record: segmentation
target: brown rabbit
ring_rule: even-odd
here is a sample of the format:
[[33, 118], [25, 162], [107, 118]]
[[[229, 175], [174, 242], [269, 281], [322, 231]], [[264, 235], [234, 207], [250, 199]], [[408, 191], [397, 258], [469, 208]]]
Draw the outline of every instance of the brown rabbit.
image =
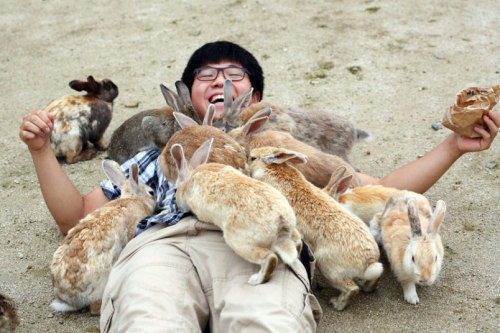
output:
[[75, 311], [90, 305], [90, 309], [93, 314], [99, 313], [101, 300], [111, 267], [118, 257], [121, 251], [133, 236], [138, 222], [154, 212], [157, 205], [153, 190], [148, 186], [138, 182], [138, 167], [136, 163], [131, 164], [129, 180], [127, 180], [119, 164], [111, 160], [103, 160], [103, 169], [111, 181], [121, 189], [121, 198], [111, 201], [88, 215], [69, 231], [62, 244], [54, 253], [51, 267], [52, 281], [56, 298], [50, 306], [57, 311]]
[[278, 131], [267, 130], [261, 131], [268, 120], [272, 110], [268, 108], [260, 111], [253, 116], [246, 124], [227, 133], [232, 137], [249, 152], [255, 148], [269, 146], [286, 148], [304, 154], [307, 158], [307, 163], [296, 166], [306, 179], [319, 188], [325, 187], [329, 182], [332, 172], [341, 166], [345, 167], [347, 171], [354, 175], [350, 187], [359, 186], [361, 182], [352, 166], [347, 162], [338, 156], [325, 153], [292, 137], [289, 133]]
[[330, 302], [336, 310], [343, 310], [355, 295], [359, 292], [359, 288], [355, 281], [359, 282], [364, 291], [373, 291], [383, 271], [383, 267], [379, 260], [379, 248], [368, 228], [359, 218], [347, 211], [325, 192], [308, 182], [294, 165], [306, 161], [305, 155], [282, 148], [268, 147], [260, 147], [252, 150], [249, 155], [249, 167], [252, 177], [268, 183], [277, 189], [287, 198], [295, 213], [297, 222], [297, 228], [305, 241], [309, 244], [317, 261], [319, 269], [330, 285], [341, 292], [337, 298], [331, 298]]
[[103, 136], [112, 118], [113, 102], [118, 94], [118, 88], [110, 79], [104, 79], [101, 81], [96, 81], [92, 76], [88, 76], [87, 81], [74, 80], [69, 83], [70, 88], [79, 91], [87, 91], [87, 94], [82, 96], [65, 96], [53, 101], [43, 110], [54, 115], [54, 124], [51, 136], [51, 142], [55, 155], [59, 157], [65, 157], [66, 163], [73, 163], [90, 159], [95, 155], [96, 151], [92, 149], [87, 149], [88, 142], [91, 142], [95, 148], [102, 150], [107, 149]]
[[175, 161], [178, 172], [176, 199], [179, 206], [183, 211], [191, 211], [202, 221], [215, 224], [222, 230], [225, 241], [238, 255], [250, 262], [260, 265], [260, 270], [249, 278], [248, 283], [254, 285], [268, 281], [278, 263], [278, 255], [286, 264], [291, 266], [297, 257], [302, 245], [300, 235], [295, 227], [295, 217], [292, 209], [283, 195], [271, 186], [263, 182], [250, 178], [232, 167], [217, 163], [206, 163], [214, 139], [209, 139], [200, 146], [193, 154], [188, 164], [183, 151], [182, 145], [174, 144], [171, 149], [171, 155]]
[[13, 332], [19, 324], [20, 322], [15, 308], [15, 304], [13, 300], [9, 297], [5, 295], [0, 294], [0, 332], [5, 332], [9, 331]]
[[246, 174], [246, 156], [243, 148], [233, 139], [221, 130], [212, 126], [213, 119], [215, 111], [215, 107], [212, 103], [207, 110], [203, 124], [199, 125], [190, 118], [182, 114], [174, 112], [174, 116], [181, 125], [182, 129], [178, 132], [174, 133], [163, 150], [159, 158], [159, 165], [167, 180], [173, 183], [177, 180], [177, 170], [175, 167], [175, 162], [170, 153], [171, 147], [175, 144], [182, 144], [186, 158], [190, 158], [203, 142], [211, 138], [215, 138], [212, 147], [212, 153], [209, 158], [209, 162], [214, 162], [229, 165]]
[[[292, 108], [282, 108], [265, 101], [262, 101], [249, 106], [252, 90], [250, 90], [232, 103], [232, 99], [230, 93], [231, 80], [226, 80], [224, 84], [224, 104], [225, 108], [220, 120], [213, 124], [218, 127], [224, 127], [228, 133], [233, 129], [244, 124], [258, 112], [269, 107], [273, 110], [269, 120], [264, 127], [265, 130], [283, 131], [289, 133], [296, 139], [324, 152], [334, 155], [339, 156], [349, 163], [349, 154], [352, 149], [353, 145], [357, 142], [371, 139], [370, 134], [356, 127], [342, 116], [329, 112], [296, 110]], [[228, 90], [225, 86], [229, 86]]]

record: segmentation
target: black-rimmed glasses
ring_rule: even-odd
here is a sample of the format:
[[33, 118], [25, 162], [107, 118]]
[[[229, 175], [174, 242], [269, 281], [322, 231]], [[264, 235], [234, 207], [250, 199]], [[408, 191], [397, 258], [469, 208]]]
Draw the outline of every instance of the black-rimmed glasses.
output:
[[233, 81], [238, 81], [242, 80], [247, 72], [248, 71], [244, 68], [232, 65], [231, 66], [219, 68], [215, 67], [208, 66], [197, 68], [194, 72], [198, 80], [203, 81], [211, 81], [216, 79], [220, 71], [222, 71], [224, 79], [230, 79]]

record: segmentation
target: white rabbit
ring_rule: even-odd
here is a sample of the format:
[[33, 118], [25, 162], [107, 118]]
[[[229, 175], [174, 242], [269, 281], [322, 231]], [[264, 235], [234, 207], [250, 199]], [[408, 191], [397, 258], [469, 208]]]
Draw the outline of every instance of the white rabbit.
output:
[[196, 150], [188, 163], [184, 155], [182, 145], [174, 144], [171, 149], [171, 154], [175, 161], [178, 172], [176, 199], [179, 206], [183, 211], [191, 211], [202, 221], [215, 224], [222, 230], [225, 241], [238, 255], [250, 262], [260, 265], [260, 271], [249, 278], [248, 284], [255, 285], [268, 281], [278, 263], [278, 255], [286, 265], [291, 265], [296, 260], [302, 245], [300, 235], [295, 227], [295, 217], [292, 209], [282, 194], [269, 185], [251, 178], [229, 166], [217, 163], [206, 163], [213, 140], [209, 139]]
[[385, 250], [393, 271], [403, 288], [405, 301], [415, 305], [419, 300], [416, 290], [416, 284], [427, 286], [433, 284], [440, 273], [444, 252], [442, 242], [438, 232], [445, 215], [446, 205], [444, 201], [439, 200], [433, 213], [427, 198], [422, 195], [408, 191], [397, 191], [389, 198], [383, 212], [376, 214], [370, 223], [370, 227], [376, 238]]
[[93, 314], [99, 313], [101, 300], [111, 267], [118, 257], [121, 251], [134, 235], [136, 225], [142, 219], [152, 214], [155, 210], [157, 205], [153, 190], [148, 186], [138, 182], [138, 165], [134, 163], [130, 166], [129, 180], [127, 180], [119, 164], [111, 160], [103, 160], [103, 169], [111, 181], [121, 189], [121, 198], [111, 201], [88, 215], [69, 231], [62, 244], [54, 253], [51, 267], [52, 281], [56, 298], [50, 306], [57, 311], [74, 311], [89, 306]]
[[345, 209], [359, 217], [369, 226], [371, 220], [376, 213], [382, 212], [389, 197], [399, 189], [379, 185], [368, 185], [353, 187], [349, 187], [353, 177], [353, 175], [349, 174], [345, 176], [346, 168], [342, 166], [333, 172], [328, 185], [323, 189], [328, 193], [342, 205]]
[[359, 292], [359, 287], [354, 281], [358, 282], [364, 291], [373, 291], [383, 271], [383, 267], [379, 260], [379, 248], [368, 228], [359, 218], [347, 211], [326, 193], [309, 182], [305, 178], [291, 163], [306, 163], [306, 156], [283, 148], [267, 147], [252, 149], [249, 156], [249, 165], [251, 176], [270, 184], [281, 192], [287, 198], [295, 213], [297, 222], [297, 227], [303, 238], [310, 246], [316, 258], [319, 269], [330, 285], [342, 293], [336, 298], [330, 299], [330, 303], [338, 310], [343, 310], [354, 296]]

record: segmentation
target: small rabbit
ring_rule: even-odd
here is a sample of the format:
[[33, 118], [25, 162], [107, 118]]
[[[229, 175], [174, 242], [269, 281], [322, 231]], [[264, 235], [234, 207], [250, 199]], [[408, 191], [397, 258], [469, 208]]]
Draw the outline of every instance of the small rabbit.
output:
[[95, 148], [102, 150], [108, 149], [102, 137], [112, 119], [113, 101], [118, 96], [118, 88], [110, 79], [104, 79], [101, 81], [97, 81], [90, 75], [86, 81], [74, 80], [69, 82], [69, 86], [76, 91], [86, 90], [87, 94], [83, 96], [65, 96], [53, 101], [43, 110], [54, 115], [54, 124], [51, 136], [51, 142], [55, 155], [59, 157], [65, 157], [66, 163], [75, 163], [81, 161], [88, 160], [95, 156], [96, 151], [92, 149], [87, 149], [88, 142], [91, 142]]
[[371, 220], [376, 213], [382, 212], [385, 206], [387, 199], [399, 189], [379, 185], [369, 185], [359, 186], [352, 188], [349, 187], [353, 177], [352, 173], [344, 176], [346, 169], [343, 165], [337, 169], [332, 175], [328, 184], [324, 189], [325, 191], [335, 199], [347, 210], [360, 218], [369, 226]]
[[166, 143], [174, 132], [180, 129], [173, 115], [173, 110], [169, 107], [165, 107], [158, 109], [154, 109], [142, 111], [132, 116], [123, 122], [112, 134], [108, 148], [108, 158], [116, 161], [120, 164], [122, 164], [142, 150], [155, 146], [160, 149], [163, 149]]
[[440, 273], [444, 252], [442, 242], [438, 232], [445, 215], [446, 205], [444, 201], [439, 200], [433, 213], [427, 198], [422, 195], [407, 191], [398, 191], [389, 198], [383, 212], [376, 214], [370, 223], [370, 228], [376, 239], [384, 248], [393, 271], [398, 280], [402, 284], [405, 299], [408, 303], [415, 304], [419, 302], [415, 284], [426, 286], [433, 284]]
[[353, 177], [350, 187], [359, 186], [361, 182], [352, 166], [347, 162], [338, 156], [329, 154], [315, 148], [296, 139], [286, 132], [267, 130], [262, 131], [272, 112], [270, 108], [268, 108], [258, 112], [244, 125], [227, 133], [233, 138], [249, 152], [255, 148], [268, 146], [285, 148], [303, 154], [307, 157], [307, 163], [295, 166], [305, 177], [309, 181], [319, 188], [324, 188], [329, 182], [332, 172], [342, 165]]
[[281, 193], [268, 184], [258, 181], [247, 176], [230, 166], [217, 163], [206, 163], [214, 139], [209, 139], [200, 146], [193, 154], [188, 164], [184, 155], [182, 145], [174, 144], [171, 148], [171, 155], [175, 161], [178, 172], [176, 199], [179, 206], [183, 211], [191, 211], [202, 221], [215, 224], [222, 230], [224, 238], [229, 247], [237, 254], [250, 262], [261, 266], [259, 272], [250, 276], [248, 283], [252, 285], [260, 284], [269, 280], [278, 262], [278, 255], [284, 263], [291, 266], [297, 258], [302, 246], [300, 235], [295, 227], [295, 217], [292, 209]]
[[148, 186], [138, 182], [138, 165], [134, 162], [129, 169], [130, 173], [129, 180], [127, 180], [119, 164], [111, 160], [103, 160], [103, 169], [111, 181], [122, 190], [121, 198], [111, 201], [88, 215], [69, 231], [61, 246], [54, 252], [51, 268], [53, 286], [56, 297], [50, 306], [57, 311], [75, 311], [90, 305], [90, 309], [93, 314], [99, 314], [101, 300], [111, 267], [118, 257], [121, 251], [133, 236], [138, 222], [153, 213], [157, 207], [153, 189]]
[[13, 332], [19, 324], [20, 322], [16, 312], [15, 305], [14, 301], [9, 297], [0, 293], [0, 332], [5, 332], [9, 331]]
[[268, 183], [280, 191], [288, 200], [294, 211], [296, 218], [297, 228], [305, 241], [309, 244], [313, 253], [316, 258], [319, 269], [330, 285], [341, 292], [337, 298], [331, 298], [330, 302], [336, 310], [343, 310], [359, 291], [358, 282], [364, 291], [373, 291], [383, 271], [383, 267], [379, 260], [379, 248], [368, 228], [360, 219], [347, 211], [325, 192], [308, 182], [293, 164], [306, 162], [306, 156], [283, 148], [267, 147], [252, 149], [249, 155], [249, 167], [252, 177]]
[[226, 84], [229, 85], [229, 97], [231, 80], [227, 80], [224, 84], [224, 103], [225, 109], [219, 122], [216, 122], [215, 126], [224, 126], [227, 132], [248, 122], [249, 119], [261, 110], [268, 108], [272, 108], [272, 115], [269, 120], [265, 125], [265, 130], [272, 130], [288, 132], [296, 139], [329, 154], [336, 155], [349, 162], [348, 156], [354, 144], [360, 141], [371, 140], [370, 134], [356, 127], [342, 116], [329, 112], [296, 110], [291, 108], [282, 108], [265, 101], [248, 106], [252, 92], [251, 90], [242, 96], [236, 105], [231, 104], [233, 98], [226, 98]]
[[177, 171], [174, 160], [170, 153], [171, 147], [175, 144], [179, 144], [183, 145], [185, 155], [189, 159], [202, 143], [211, 138], [215, 138], [211, 149], [213, 153], [209, 157], [209, 162], [219, 163], [229, 165], [246, 174], [246, 155], [244, 150], [235, 140], [218, 128], [212, 126], [215, 111], [215, 107], [212, 103], [206, 112], [203, 124], [199, 125], [192, 119], [180, 113], [174, 112], [174, 116], [180, 124], [182, 128], [179, 132], [174, 133], [163, 150], [159, 158], [159, 165], [163, 173], [169, 182], [175, 183], [177, 176]]

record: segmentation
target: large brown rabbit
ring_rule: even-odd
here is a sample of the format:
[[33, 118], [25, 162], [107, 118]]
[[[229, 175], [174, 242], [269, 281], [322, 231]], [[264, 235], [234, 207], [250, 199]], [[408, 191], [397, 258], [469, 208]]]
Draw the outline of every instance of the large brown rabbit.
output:
[[132, 163], [129, 170], [130, 174], [127, 180], [119, 164], [111, 160], [103, 160], [103, 168], [106, 174], [113, 183], [121, 189], [121, 198], [111, 201], [88, 215], [69, 231], [61, 246], [54, 253], [51, 267], [52, 281], [56, 298], [50, 306], [57, 311], [75, 311], [90, 305], [90, 309], [93, 314], [99, 313], [101, 300], [111, 267], [118, 257], [121, 251], [134, 235], [136, 225], [142, 219], [152, 214], [155, 210], [157, 205], [153, 190], [147, 185], [138, 182], [138, 164]]
[[95, 148], [102, 150], [107, 149], [103, 136], [112, 118], [113, 102], [118, 94], [118, 88], [110, 79], [104, 79], [101, 81], [96, 81], [93, 76], [89, 76], [86, 81], [76, 80], [70, 81], [69, 86], [73, 89], [79, 91], [86, 91], [87, 95], [75, 96], [65, 96], [53, 101], [43, 110], [54, 115], [54, 124], [51, 136], [51, 142], [54, 152], [57, 157], [65, 157], [66, 163], [73, 163], [90, 159], [96, 154], [95, 150], [87, 148], [88, 142], [91, 142]]
[[171, 149], [171, 154], [175, 161], [178, 172], [176, 199], [179, 206], [183, 211], [191, 211], [202, 221], [215, 224], [222, 230], [225, 241], [237, 254], [248, 261], [261, 266], [259, 272], [250, 276], [248, 283], [254, 285], [268, 281], [278, 263], [278, 256], [290, 267], [297, 258], [302, 246], [300, 235], [295, 227], [295, 217], [292, 209], [284, 196], [270, 185], [247, 176], [230, 166], [217, 163], [206, 163], [214, 139], [209, 139], [196, 150], [188, 163], [184, 155], [182, 145], [174, 144]]
[[338, 156], [326, 153], [294, 138], [289, 133], [281, 131], [264, 130], [264, 126], [268, 120], [272, 112], [270, 108], [258, 111], [245, 125], [231, 131], [228, 134], [244, 147], [248, 154], [254, 148], [269, 146], [288, 149], [303, 154], [307, 157], [307, 163], [296, 166], [309, 182], [320, 188], [326, 187], [331, 177], [332, 172], [343, 165], [349, 173], [353, 174], [353, 178], [350, 187], [360, 186], [360, 181], [353, 167], [347, 162]]
[[287, 198], [295, 213], [297, 222], [297, 228], [305, 241], [309, 244], [313, 253], [316, 258], [319, 269], [330, 285], [341, 292], [337, 298], [331, 298], [330, 302], [336, 310], [343, 310], [359, 291], [358, 282], [364, 291], [373, 291], [383, 271], [383, 267], [379, 260], [379, 248], [368, 228], [360, 219], [346, 210], [325, 192], [308, 182], [294, 165], [306, 162], [306, 156], [283, 148], [267, 147], [252, 149], [249, 155], [249, 167], [252, 177], [268, 183], [277, 189]]

